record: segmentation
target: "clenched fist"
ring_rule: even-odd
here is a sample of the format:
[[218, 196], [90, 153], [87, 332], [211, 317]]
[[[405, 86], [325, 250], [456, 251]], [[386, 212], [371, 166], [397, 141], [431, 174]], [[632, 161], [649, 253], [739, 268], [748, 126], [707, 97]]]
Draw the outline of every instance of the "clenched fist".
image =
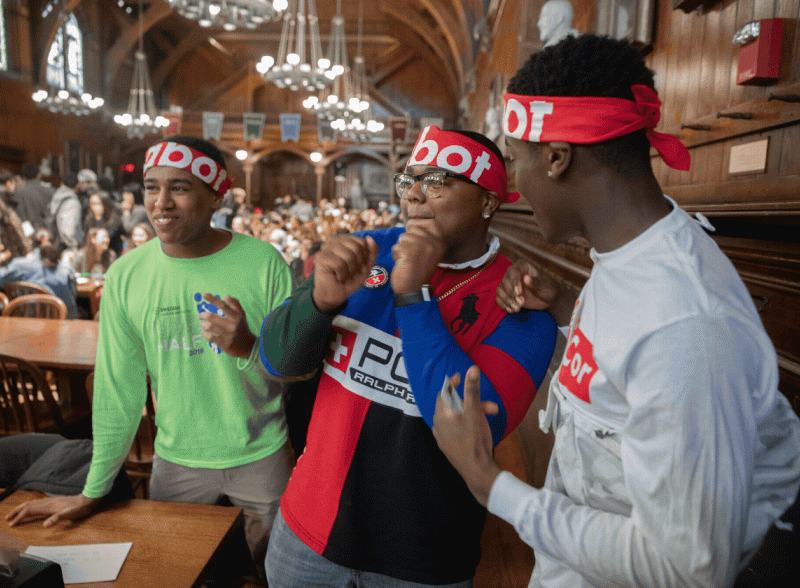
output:
[[313, 301], [321, 312], [330, 312], [342, 304], [361, 287], [368, 276], [380, 249], [376, 242], [369, 236], [365, 238], [352, 235], [344, 235], [329, 238], [315, 256]]

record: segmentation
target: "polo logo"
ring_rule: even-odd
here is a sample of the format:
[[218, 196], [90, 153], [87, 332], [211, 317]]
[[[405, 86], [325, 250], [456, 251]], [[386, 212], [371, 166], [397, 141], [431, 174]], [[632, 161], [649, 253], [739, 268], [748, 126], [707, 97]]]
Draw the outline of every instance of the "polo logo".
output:
[[[481, 313], [477, 310], [476, 305], [479, 299], [476, 293], [472, 293], [462, 298], [462, 306], [458, 316], [450, 323], [450, 328], [454, 335], [459, 333], [463, 330], [465, 334], [473, 324], [475, 324]], [[456, 323], [459, 323], [458, 328], [455, 328]]]
[[598, 369], [593, 356], [593, 345], [585, 336], [577, 325], [573, 332], [565, 350], [559, 374], [559, 382], [563, 385], [573, 394], [580, 399], [591, 404], [589, 390], [591, 381]]
[[365, 280], [364, 285], [366, 288], [375, 289], [385, 286], [389, 283], [389, 273], [387, 269], [380, 265], [374, 265], [371, 270], [369, 277]]
[[539, 142], [542, 131], [545, 116], [553, 113], [553, 103], [544, 101], [531, 101], [529, 105], [530, 113], [523, 103], [513, 98], [508, 98], [506, 102], [503, 121], [504, 132], [506, 136], [530, 142]]

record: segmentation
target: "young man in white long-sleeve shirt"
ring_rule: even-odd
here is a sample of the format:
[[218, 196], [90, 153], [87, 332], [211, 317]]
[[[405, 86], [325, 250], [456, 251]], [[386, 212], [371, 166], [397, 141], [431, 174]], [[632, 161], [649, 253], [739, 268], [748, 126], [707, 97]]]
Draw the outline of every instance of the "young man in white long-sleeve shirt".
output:
[[[504, 123], [507, 145], [516, 165], [516, 184], [530, 203], [545, 238], [556, 243], [581, 235], [592, 244], [593, 271], [572, 309], [564, 358], [550, 386], [547, 410], [540, 416], [543, 429], [554, 428], [555, 441], [544, 489], [535, 489], [502, 471], [492, 459], [481, 403], [473, 393], [478, 386], [475, 367], [467, 373], [465, 411], [455, 412], [439, 399], [434, 424], [436, 440], [480, 502], [512, 524], [537, 555], [531, 586], [561, 587], [612, 586], [730, 586], [759, 546], [770, 526], [795, 500], [800, 482], [800, 422], [779, 390], [776, 354], [747, 290], [732, 264], [698, 223], [664, 195], [650, 168], [651, 146], [674, 169], [689, 170], [689, 152], [676, 138], [653, 131], [661, 113], [652, 75], [639, 52], [629, 43], [591, 36], [569, 38], [532, 56], [508, 85]], [[498, 291], [498, 303], [510, 313], [546, 301], [531, 265], [521, 263], [509, 269]]]

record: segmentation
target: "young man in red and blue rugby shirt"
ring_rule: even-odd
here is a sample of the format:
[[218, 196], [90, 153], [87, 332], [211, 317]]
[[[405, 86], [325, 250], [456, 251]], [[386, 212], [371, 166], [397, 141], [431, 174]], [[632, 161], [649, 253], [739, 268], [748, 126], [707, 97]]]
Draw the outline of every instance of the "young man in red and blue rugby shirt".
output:
[[507, 193], [504, 164], [498, 148], [482, 135], [464, 131], [443, 131], [434, 126], [423, 129], [405, 172], [395, 177], [407, 227], [373, 231], [329, 239], [318, 254], [313, 275], [287, 302], [267, 317], [262, 328], [261, 361], [274, 375], [294, 376], [323, 369], [304, 451], [292, 474], [271, 539], [266, 564], [270, 588], [322, 586], [470, 586], [480, 555], [479, 542], [486, 514], [438, 448], [430, 430], [437, 396], [448, 374], [465, 371], [473, 363], [481, 366], [483, 399], [495, 402], [500, 409], [489, 420], [495, 445], [520, 423], [542, 381], [554, 349], [556, 325], [548, 313], [533, 311], [509, 315], [495, 303], [495, 290], [511, 262], [498, 253], [499, 240], [488, 237], [488, 226], [497, 207], [518, 197]]

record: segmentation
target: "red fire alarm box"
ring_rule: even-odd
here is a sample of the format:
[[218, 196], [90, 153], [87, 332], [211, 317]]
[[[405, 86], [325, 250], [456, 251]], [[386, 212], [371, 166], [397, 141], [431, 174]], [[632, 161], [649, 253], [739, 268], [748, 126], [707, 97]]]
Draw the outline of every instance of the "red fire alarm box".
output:
[[763, 84], [772, 82], [779, 77], [781, 48], [783, 24], [783, 18], [772, 18], [759, 20], [759, 36], [752, 42], [744, 46], [739, 52], [736, 81], [737, 84]]

